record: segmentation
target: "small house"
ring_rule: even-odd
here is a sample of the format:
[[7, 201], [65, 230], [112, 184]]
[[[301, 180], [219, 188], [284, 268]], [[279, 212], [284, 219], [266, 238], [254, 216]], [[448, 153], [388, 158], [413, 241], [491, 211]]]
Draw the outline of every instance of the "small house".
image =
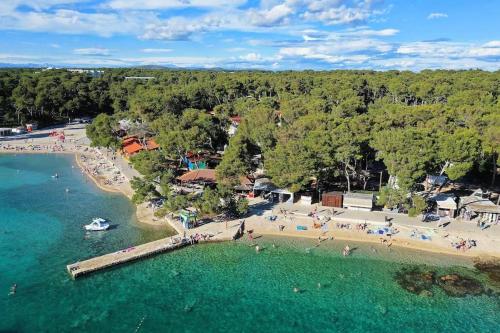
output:
[[204, 154], [197, 154], [190, 152], [189, 152], [183, 157], [183, 161], [189, 170], [206, 169], [207, 169], [207, 159]]
[[328, 192], [322, 194], [322, 205], [327, 207], [331, 207], [342, 208], [343, 206], [343, 193], [341, 192]]
[[182, 184], [198, 184], [207, 185], [216, 184], [216, 174], [214, 169], [199, 169], [195, 170], [189, 171], [182, 175], [176, 178]]
[[234, 188], [236, 192], [243, 193], [247, 194], [253, 191], [253, 183], [252, 179], [247, 176], [243, 176], [239, 177], [240, 184], [235, 186]]
[[465, 197], [460, 198], [459, 209], [459, 213], [461, 218], [465, 221], [469, 221], [473, 220], [479, 223], [481, 222], [493, 224], [500, 222], [500, 206], [496, 205], [487, 198], [483, 198], [483, 194], [481, 190], [476, 190], [472, 195]]
[[4, 136], [8, 136], [12, 135], [12, 129], [10, 128], [0, 128], [0, 137]]
[[23, 127], [15, 127], [17, 128], [13, 128], [12, 131], [13, 134], [23, 134], [27, 132], [27, 130]]
[[28, 132], [32, 132], [33, 130], [37, 130], [38, 128], [38, 123], [36, 122], [31, 122], [33, 123], [28, 123], [26, 124], [26, 128]]
[[368, 194], [364, 193], [354, 193], [350, 192], [343, 195], [343, 208], [354, 210], [365, 211], [372, 211], [374, 204], [374, 197], [373, 193]]
[[445, 185], [448, 180], [448, 178], [447, 177], [442, 175], [438, 176], [434, 175], [427, 175], [423, 185], [424, 185], [425, 190], [429, 190], [436, 187], [440, 187], [444, 185]]
[[302, 205], [308, 206], [312, 205], [313, 199], [313, 195], [310, 193], [305, 193], [300, 196], [300, 201], [298, 202]]
[[262, 195], [263, 197], [267, 197], [273, 202], [294, 204], [294, 193], [291, 192], [285, 189], [281, 189], [276, 186], [269, 178], [259, 178], [255, 180], [253, 187], [253, 192], [254, 196]]
[[438, 194], [429, 200], [436, 202], [436, 214], [441, 217], [445, 217], [454, 218], [457, 213], [457, 199], [456, 197], [444, 194]]
[[134, 136], [129, 137], [125, 137], [122, 142], [122, 149], [125, 156], [130, 157], [138, 153], [143, 150], [155, 150], [161, 147], [152, 139], [148, 139], [144, 144], [140, 141], [138, 137]]
[[181, 210], [179, 213], [179, 217], [180, 221], [184, 228], [188, 229], [195, 228], [197, 225], [197, 216], [196, 212], [186, 209], [185, 210]]

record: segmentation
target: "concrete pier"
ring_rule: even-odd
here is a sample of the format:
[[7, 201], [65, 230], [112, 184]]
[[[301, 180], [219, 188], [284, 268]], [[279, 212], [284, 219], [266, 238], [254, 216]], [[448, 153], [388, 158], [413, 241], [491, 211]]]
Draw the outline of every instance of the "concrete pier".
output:
[[244, 220], [232, 221], [226, 225], [222, 223], [207, 224], [196, 229], [187, 229], [182, 231], [186, 237], [176, 236], [170, 237], [135, 246], [115, 252], [86, 260], [77, 262], [66, 266], [68, 273], [74, 278], [89, 274], [96, 271], [148, 257], [161, 253], [168, 252], [192, 244], [191, 237], [195, 238], [196, 234], [205, 234], [209, 237], [199, 239], [198, 243], [207, 242], [216, 242], [233, 240], [241, 236], [244, 231]]
[[176, 249], [190, 244], [187, 239], [182, 239], [179, 237], [170, 237], [132, 247], [112, 253], [90, 259], [72, 264], [66, 266], [70, 275], [75, 278], [100, 270], [136, 260]]

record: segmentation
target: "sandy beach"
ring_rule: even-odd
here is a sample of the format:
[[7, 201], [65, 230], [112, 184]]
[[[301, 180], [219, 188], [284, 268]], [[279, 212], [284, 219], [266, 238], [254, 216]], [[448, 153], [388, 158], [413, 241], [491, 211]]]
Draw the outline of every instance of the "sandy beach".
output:
[[[127, 172], [131, 169], [126, 161], [119, 155], [114, 155], [108, 152], [90, 146], [90, 142], [85, 133], [85, 125], [76, 124], [78, 125], [68, 125], [37, 130], [32, 133], [21, 135], [5, 137], [0, 138], [0, 153], [17, 154], [74, 154], [77, 167], [81, 169], [83, 174], [93, 181], [101, 190], [116, 193], [121, 193], [131, 199], [133, 194], [133, 191], [130, 185], [130, 179], [139, 173]], [[136, 214], [138, 222], [152, 226], [164, 226], [165, 224], [158, 221], [153, 215], [152, 209], [143, 204], [137, 205]], [[59, 136], [64, 132], [64, 140]], [[57, 136], [51, 135], [58, 132]]]
[[[254, 235], [260, 235], [294, 237], [317, 239], [320, 247], [323, 241], [340, 241], [347, 245], [349, 241], [385, 244], [389, 252], [392, 247], [403, 247], [416, 250], [451, 255], [480, 258], [484, 260], [495, 258], [500, 259], [500, 226], [495, 225], [483, 231], [474, 224], [456, 220], [443, 227], [438, 227], [437, 222], [425, 223], [421, 221], [420, 217], [411, 218], [406, 215], [382, 212], [365, 212], [345, 210], [336, 208], [335, 214], [331, 215], [331, 208], [318, 206], [317, 210], [319, 218], [323, 220], [323, 227], [315, 226], [315, 220], [307, 214], [315, 208], [295, 204], [291, 206], [286, 204], [273, 206], [262, 209], [262, 203], [254, 200], [251, 205], [252, 214], [245, 219], [245, 231], [253, 230]], [[368, 230], [375, 231], [385, 228], [384, 223], [386, 218], [391, 220], [392, 227], [396, 232], [390, 235], [384, 234], [368, 233]], [[454, 246], [462, 241], [466, 243], [473, 240], [476, 246], [465, 246], [458, 249]], [[276, 221], [270, 221], [268, 216], [276, 216]], [[297, 226], [306, 227], [307, 230], [297, 230]], [[366, 225], [365, 230], [357, 229], [361, 225]], [[421, 235], [426, 235], [427, 240], [422, 240]]]
[[[436, 222], [422, 223], [419, 217], [411, 218], [405, 215], [380, 212], [360, 212], [338, 209], [334, 215], [330, 214], [331, 209], [324, 207], [316, 208], [320, 219], [328, 220], [322, 228], [315, 228], [313, 218], [307, 215], [313, 210], [314, 206], [288, 205], [277, 205], [269, 207], [261, 207], [264, 202], [254, 199], [251, 203], [251, 213], [245, 220], [246, 230], [253, 230], [257, 234], [274, 236], [303, 237], [325, 240], [330, 239], [343, 242], [356, 241], [384, 244], [390, 247], [402, 247], [452, 255], [487, 258], [492, 257], [500, 258], [500, 226], [495, 225], [487, 230], [482, 231], [473, 224], [453, 219], [450, 224], [443, 228], [437, 226]], [[0, 153], [39, 153], [74, 154], [77, 166], [102, 190], [110, 192], [121, 193], [131, 199], [133, 194], [129, 179], [140, 174], [129, 166], [127, 161], [120, 155], [92, 147], [85, 133], [85, 125], [68, 125], [63, 127], [39, 130], [27, 135], [0, 138]], [[172, 228], [172, 223], [165, 219], [155, 218], [153, 209], [146, 203], [137, 205], [136, 213], [138, 222], [151, 226]], [[368, 234], [364, 231], [356, 229], [357, 225], [366, 224], [369, 229], [381, 228], [388, 215], [397, 233], [390, 236], [374, 234]], [[471, 239], [477, 246], [462, 246], [458, 251], [453, 245], [462, 242], [468, 245]], [[64, 141], [48, 135], [55, 132], [64, 134]], [[276, 216], [276, 221], [270, 222], [265, 216]], [[307, 227], [307, 230], [297, 230], [298, 225]], [[426, 235], [427, 240], [421, 240], [420, 235]], [[279, 225], [285, 226], [280, 232]], [[232, 224], [239, 224], [236, 219]], [[196, 232], [197, 228], [189, 231]], [[344, 225], [343, 229], [337, 226]]]

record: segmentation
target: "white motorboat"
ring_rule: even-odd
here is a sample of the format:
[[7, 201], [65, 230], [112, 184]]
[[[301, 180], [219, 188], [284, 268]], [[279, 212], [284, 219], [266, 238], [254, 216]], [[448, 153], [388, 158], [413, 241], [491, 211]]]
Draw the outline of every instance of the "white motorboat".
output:
[[109, 224], [105, 219], [101, 218], [94, 218], [90, 224], [84, 226], [84, 228], [88, 231], [103, 231], [108, 229], [109, 228]]

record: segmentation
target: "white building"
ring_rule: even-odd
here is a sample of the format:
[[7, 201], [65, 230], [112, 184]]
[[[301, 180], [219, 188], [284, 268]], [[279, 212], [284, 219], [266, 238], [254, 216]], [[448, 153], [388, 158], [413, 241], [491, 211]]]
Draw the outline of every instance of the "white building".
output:
[[343, 197], [343, 208], [354, 210], [365, 211], [372, 211], [374, 204], [374, 194], [356, 193], [346, 193]]

